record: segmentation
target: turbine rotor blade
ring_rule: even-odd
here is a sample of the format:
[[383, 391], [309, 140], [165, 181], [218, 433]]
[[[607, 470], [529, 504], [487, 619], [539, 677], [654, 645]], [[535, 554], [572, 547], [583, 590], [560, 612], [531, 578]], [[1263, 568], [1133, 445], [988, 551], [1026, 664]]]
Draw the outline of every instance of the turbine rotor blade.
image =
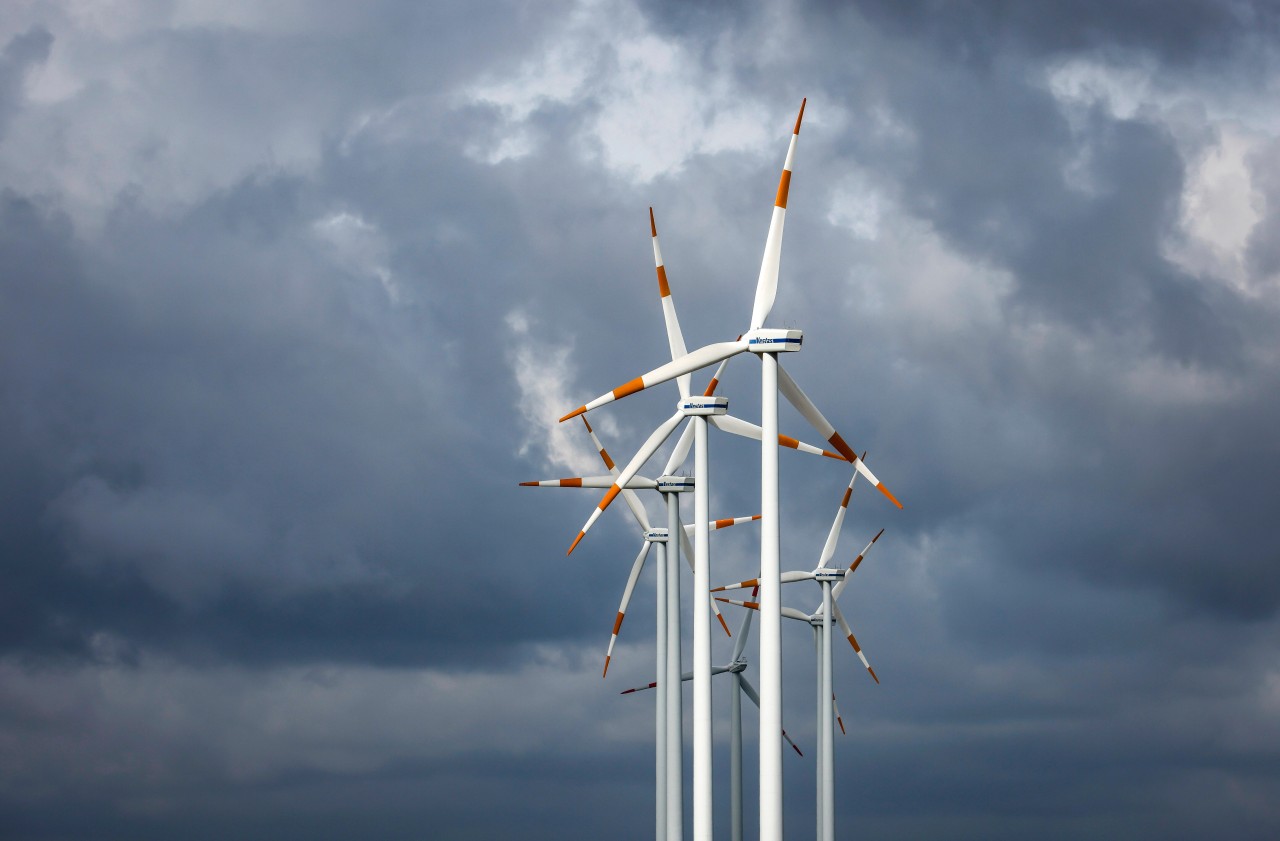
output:
[[834, 691], [832, 694], [832, 704], [836, 720], [840, 728], [842, 735], [847, 735], [847, 734], [839, 709]]
[[643, 541], [643, 545], [632, 566], [615, 620], [607, 650], [602, 678], [606, 676], [611, 661], [611, 657], [631, 598], [637, 582], [652, 544], [648, 541]]
[[712, 378], [709, 382], [704, 392], [704, 396], [710, 397], [713, 396], [721, 378], [724, 370], [727, 365], [728, 359], [721, 362]]
[[883, 533], [883, 527], [871, 540], [851, 563], [844, 577], [840, 581], [836, 583], [832, 589], [832, 597], [833, 601], [837, 599], [847, 584], [850, 577], [862, 562], [872, 546], [877, 542], [879, 538]]
[[831, 559], [835, 553], [843, 523], [851, 497], [853, 488], [858, 474], [855, 470], [845, 492], [832, 524], [818, 564], [818, 568], [824, 568]]
[[836, 604], [832, 602], [832, 617], [837, 620], [851, 645], [859, 658], [877, 684], [881, 683], [880, 682], [874, 670], [870, 665], [867, 659], [853, 634], [853, 633]]
[[663, 475], [672, 475], [683, 466], [694, 440], [694, 429], [692, 424], [687, 424], [680, 437], [667, 462], [663, 469]]
[[776, 297], [784, 224], [794, 156], [807, 97], [802, 103], [795, 125], [780, 178], [757, 285], [750, 325], [752, 330], [762, 327], [772, 308]]
[[[650, 525], [645, 506], [631, 488], [636, 487], [634, 478], [623, 486], [622, 493], [623, 498], [640, 528], [646, 532], [650, 530]], [[613, 477], [617, 478], [621, 474], [614, 461], [607, 452], [585, 415], [581, 418], [600, 456]], [[657, 486], [655, 481], [653, 487]]]
[[[519, 486], [532, 487], [592, 488], [607, 488], [614, 484], [614, 475], [581, 477], [574, 477], [558, 479], [521, 482]], [[627, 484], [627, 489], [657, 489], [657, 481], [636, 475]]]
[[608, 490], [566, 553], [571, 554], [595, 522], [621, 491], [621, 486], [626, 484], [661, 445], [685, 417], [678, 412], [657, 428], [628, 464], [615, 479], [615, 483]]
[[[758, 693], [745, 674], [739, 674], [740, 681], [743, 691], [756, 707], [759, 709], [760, 705], [760, 701]], [[786, 733], [784, 728], [782, 732], [783, 737], [792, 747], [800, 756], [804, 755]]]
[[[709, 529], [713, 531], [722, 529], [737, 525], [760, 520], [762, 515], [753, 515], [742, 517], [717, 519], [710, 522]], [[683, 527], [687, 534], [692, 534], [696, 524], [687, 524]]]
[[747, 350], [747, 342], [740, 340], [735, 341], [716, 343], [702, 347], [630, 381], [563, 416], [559, 421], [562, 422], [596, 408], [674, 378], [682, 374], [692, 372]]
[[[688, 353], [677, 316], [660, 248], [652, 206], [649, 210], [651, 226], [652, 242], [659, 290], [672, 361], [682, 357]], [[690, 397], [690, 387], [691, 373], [684, 373], [676, 378], [681, 398]]]
[[[687, 562], [691, 572], [694, 572], [694, 552], [689, 537], [689, 533], [683, 527], [679, 531], [679, 537], [681, 545], [681, 551]], [[709, 604], [715, 616], [728, 636], [733, 637], [718, 607], [713, 599], [709, 598]]]
[[[721, 431], [758, 441], [762, 439], [762, 429], [756, 425], [727, 414], [707, 417], [710, 424]], [[820, 455], [840, 461], [848, 461], [845, 457], [839, 453], [828, 451], [783, 434], [778, 434], [778, 440], [779, 446], [795, 449], [801, 452], [816, 455]]]
[[779, 390], [784, 396], [829, 443], [849, 461], [883, 494], [901, 510], [902, 505], [884, 485], [876, 478], [813, 403], [779, 363], [778, 370], [778, 378]]

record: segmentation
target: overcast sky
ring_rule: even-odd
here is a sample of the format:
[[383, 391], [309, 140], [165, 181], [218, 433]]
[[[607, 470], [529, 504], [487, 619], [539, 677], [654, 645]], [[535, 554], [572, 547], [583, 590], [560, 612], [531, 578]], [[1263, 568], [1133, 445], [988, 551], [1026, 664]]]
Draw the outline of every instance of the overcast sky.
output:
[[[579, 424], [556, 425], [559, 415], [667, 358], [647, 225], [652, 204], [689, 347], [735, 337], [746, 326], [779, 170], [801, 97], [809, 97], [791, 189], [775, 324], [806, 330], [787, 367], [906, 506], [900, 512], [863, 483], [856, 488], [838, 561], [886, 529], [841, 602], [883, 684], [874, 685], [848, 649], [837, 650], [836, 686], [849, 735], [836, 737], [840, 833], [870, 839], [1277, 838], [1280, 819], [1280, 15], [1266, 2], [1059, 2], [501, 3], [10, 0], [0, 18], [0, 837], [18, 839], [648, 838], [652, 830], [652, 697], [617, 693], [652, 678], [652, 572], [641, 581], [607, 681], [599, 669], [637, 536], [623, 506], [613, 507], [570, 559], [563, 552], [594, 506], [592, 492], [518, 489], [517, 481], [602, 471]], [[846, 465], [782, 452], [784, 567], [812, 568], [849, 475]], [[813, 832], [813, 656], [808, 630], [784, 626], [785, 722], [808, 756], [785, 758], [788, 835]], [[757, 446], [713, 436], [713, 517], [757, 513]], [[607, 447], [624, 459], [672, 408], [671, 385], [592, 413]], [[756, 532], [742, 526], [714, 538], [713, 581], [754, 574]], [[722, 386], [736, 415], [759, 419], [756, 362], [734, 359]], [[718, 825], [727, 833], [727, 777], [721, 750]], [[811, 441], [817, 436], [786, 408], [783, 431]], [[725, 747], [728, 692], [718, 690], [718, 746]], [[811, 609], [817, 590], [798, 589], [785, 602]]]

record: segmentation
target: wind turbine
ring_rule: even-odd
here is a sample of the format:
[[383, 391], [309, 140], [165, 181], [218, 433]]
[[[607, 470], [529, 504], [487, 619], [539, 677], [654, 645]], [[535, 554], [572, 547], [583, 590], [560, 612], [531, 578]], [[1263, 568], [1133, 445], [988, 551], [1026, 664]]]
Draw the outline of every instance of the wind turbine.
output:
[[[781, 745], [769, 735], [781, 729], [782, 695], [781, 654], [781, 606], [777, 398], [779, 391], [833, 447], [900, 509], [902, 504], [880, 482], [778, 362], [778, 353], [799, 351], [803, 338], [802, 331], [764, 328], [776, 297], [782, 239], [794, 156], [805, 105], [802, 101], [782, 170], [766, 242], [748, 331], [735, 340], [711, 344], [687, 353], [592, 400], [562, 417], [562, 421], [642, 390], [748, 351], [758, 354], [762, 363], [761, 535], [760, 722], [760, 841], [783, 841]], [[709, 779], [699, 779], [695, 760], [694, 828], [696, 841], [711, 841], [711, 807]], [[706, 771], [709, 775], [709, 702], [695, 708], [695, 751], [705, 742]], [[665, 440], [679, 422], [679, 413], [653, 434]], [[620, 489], [610, 488], [597, 508], [602, 512]], [[700, 684], [709, 687], [706, 664], [701, 680], [695, 673], [695, 698]], [[705, 422], [695, 422], [695, 429], [704, 430], [700, 438], [705, 443]], [[705, 470], [699, 470], [700, 487], [705, 494]], [[705, 534], [699, 533], [694, 550], [701, 550]], [[701, 665], [695, 643], [695, 667]], [[707, 716], [700, 725], [698, 715]]]
[[[840, 624], [856, 654], [878, 685], [879, 681], [835, 602], [846, 585], [848, 576], [854, 572], [884, 531], [878, 532], [850, 564], [847, 570], [827, 568], [827, 563], [833, 558], [857, 474], [855, 472], [842, 498], [816, 568], [811, 571], [790, 571], [779, 574], [783, 583], [807, 580], [817, 581], [822, 589], [823, 604], [811, 615], [783, 606], [781, 615], [809, 624], [814, 630], [817, 661], [817, 676], [818, 768], [816, 793], [818, 841], [834, 841], [834, 728], [835, 700], [832, 672], [831, 624], [833, 619]], [[712, 592], [760, 586], [758, 580], [750, 579], [736, 584], [715, 588]], [[717, 597], [718, 600], [758, 610], [759, 603]]]

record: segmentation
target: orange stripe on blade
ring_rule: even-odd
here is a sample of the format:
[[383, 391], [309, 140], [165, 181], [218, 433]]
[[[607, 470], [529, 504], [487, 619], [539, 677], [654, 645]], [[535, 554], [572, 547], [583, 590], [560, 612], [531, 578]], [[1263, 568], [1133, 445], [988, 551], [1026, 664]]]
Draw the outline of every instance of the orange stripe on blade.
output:
[[558, 422], [562, 423], [574, 417], [584, 414], [587, 410], [584, 405], [560, 418]]
[[784, 169], [781, 174], [780, 180], [775, 201], [775, 207], [786, 209], [787, 205], [788, 196], [791, 177], [791, 172]]
[[530, 481], [526, 482], [521, 482], [519, 486], [538, 486], [540, 482], [534, 481]]
[[592, 433], [593, 431], [588, 419], [582, 414], [582, 419], [587, 428], [588, 433]]
[[829, 451], [823, 450], [821, 454], [826, 457], [846, 462], [849, 460], [841, 454]]
[[619, 493], [621, 489], [617, 484], [612, 484], [598, 505], [599, 509], [602, 511], [609, 506]]
[[852, 487], [848, 487], [845, 492], [841, 504], [841, 508], [847, 508], [851, 498], [852, 491]]
[[725, 518], [715, 520], [715, 529], [726, 528], [734, 524], [733, 518]]
[[585, 536], [585, 532], [580, 531], [577, 536], [572, 543], [568, 550], [566, 554], [571, 555], [574, 550], [579, 543], [583, 538]]
[[779, 445], [782, 446], [794, 449], [798, 449], [799, 444], [799, 440], [779, 433], [778, 438]]
[[853, 450], [843, 439], [838, 432], [833, 432], [833, 434], [828, 440], [831, 445], [835, 447], [838, 452], [842, 454], [847, 461], [854, 462], [857, 458], [856, 454]]
[[871, 675], [877, 684], [881, 684], [875, 672], [874, 669], [868, 666], [868, 670]]
[[579, 477], [560, 479], [560, 487], [582, 487], [582, 478]]
[[716, 615], [727, 636], [733, 637], [724, 619], [722, 614], [717, 613]]
[[656, 223], [654, 219], [654, 215], [653, 208], [650, 206], [649, 211], [651, 226], [651, 235], [656, 238], [658, 234], [656, 230]]
[[601, 448], [600, 454], [607, 468], [611, 470], [615, 468], [615, 464], [605, 449]]
[[665, 266], [657, 266], [656, 269], [660, 294], [660, 297], [665, 298], [670, 296], [670, 292]]
[[802, 104], [797, 119], [793, 133], [798, 135], [800, 129], [804, 111], [807, 101], [807, 97], [802, 99]]
[[713, 396], [719, 381], [717, 378], [713, 377], [710, 381], [703, 395], [708, 397]]
[[610, 664], [611, 656], [607, 654], [603, 670], [602, 677], [603, 678], [607, 676], [607, 672]]
[[637, 392], [645, 387], [642, 378], [638, 377], [613, 390], [612, 394], [615, 399], [620, 399]]
[[615, 621], [612, 632], [615, 637], [618, 634], [624, 619], [624, 612], [618, 612]]
[[900, 510], [904, 507], [891, 492], [882, 483], [877, 485], [877, 489], [896, 505]]

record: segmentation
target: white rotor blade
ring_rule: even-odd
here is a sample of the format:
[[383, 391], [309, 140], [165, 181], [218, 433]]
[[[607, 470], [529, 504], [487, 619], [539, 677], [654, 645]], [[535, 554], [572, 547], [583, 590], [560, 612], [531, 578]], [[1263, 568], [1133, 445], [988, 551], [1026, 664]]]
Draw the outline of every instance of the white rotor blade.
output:
[[837, 620], [851, 645], [861, 661], [877, 684], [881, 683], [880, 682], [874, 670], [870, 665], [857, 642], [848, 624], [837, 606], [833, 601], [832, 606], [832, 617]]
[[[739, 674], [740, 683], [744, 692], [759, 710], [760, 702], [759, 695], [748, 679], [744, 674]], [[795, 743], [786, 733], [785, 728], [781, 731], [783, 737], [799, 755], [803, 756], [803, 754]]]
[[[709, 530], [718, 530], [741, 524], [760, 520], [762, 515], [753, 515], [744, 517], [716, 519], [709, 524]], [[695, 524], [686, 524], [683, 527], [687, 535], [692, 535], [695, 528]]]
[[856, 469], [860, 472], [900, 509], [902, 505], [873, 474], [800, 388], [779, 363], [778, 370], [778, 378], [779, 390], [784, 396], [829, 443], [849, 461], [853, 463]]
[[[631, 688], [623, 691], [619, 694], [630, 694], [656, 688], [658, 684], [656, 681], [643, 686]], [[711, 667], [710, 673], [712, 676], [730, 671], [728, 667]], [[688, 671], [681, 674], [681, 681], [686, 682], [693, 679], [693, 671]]]
[[[660, 248], [652, 206], [649, 210], [651, 225], [651, 230], [656, 270], [665, 324], [672, 360], [682, 357], [688, 353], [675, 309]], [[684, 373], [676, 378], [681, 398], [690, 397], [690, 387], [691, 373]]]
[[566, 554], [571, 554], [593, 524], [621, 491], [621, 486], [626, 484], [661, 445], [685, 416], [677, 412], [654, 431], [649, 438], [615, 480], [615, 484], [611, 486], [569, 548]]
[[665, 364], [595, 399], [562, 417], [561, 422], [649, 387], [665, 382], [682, 374], [692, 372], [747, 350], [747, 342], [740, 339], [732, 342], [721, 342], [702, 347], [678, 359]]
[[832, 600], [837, 599], [847, 583], [850, 577], [863, 560], [870, 549], [883, 533], [883, 527], [871, 540], [851, 563], [845, 575], [832, 589]]
[[[642, 530], [647, 532], [651, 529], [645, 506], [631, 488], [636, 486], [634, 478], [623, 486], [622, 495], [628, 507]], [[581, 418], [600, 456], [613, 477], [618, 477], [620, 473], [614, 461], [605, 449], [585, 415]], [[653, 487], [657, 486], [655, 481]]]
[[[724, 432], [759, 441], [762, 436], [762, 428], [756, 425], [727, 414], [708, 416], [707, 420], [711, 425]], [[845, 457], [839, 453], [831, 452], [788, 436], [779, 434], [778, 439], [779, 445], [810, 454], [824, 456], [841, 461], [848, 461]]]
[[795, 125], [781, 175], [757, 284], [750, 325], [752, 330], [762, 327], [773, 306], [777, 291], [783, 233], [793, 161], [806, 100], [803, 100]]
[[[519, 486], [538, 487], [607, 488], [614, 484], [614, 476], [609, 474], [604, 476], [580, 477], [522, 482]], [[627, 484], [627, 489], [657, 489], [657, 481], [639, 476], [635, 476]]]
[[713, 396], [722, 376], [724, 370], [727, 365], [728, 359], [721, 362], [712, 378], [709, 382], [704, 392], [704, 396], [710, 397]]
[[[811, 617], [798, 610], [783, 606], [781, 609], [782, 616], [805, 622], [806, 624], [810, 623]], [[715, 600], [748, 608], [752, 610], [759, 610], [759, 602], [738, 600], [722, 597], [714, 597]]]
[[652, 543], [646, 540], [643, 545], [632, 566], [615, 620], [608, 646], [602, 677], [606, 677], [612, 654], [624, 619], [625, 613], [648, 554]]
[[818, 568], [825, 568], [827, 563], [834, 555], [851, 496], [853, 487], [858, 474], [855, 470], [837, 511], [819, 560]]
[[[737, 637], [731, 657], [731, 661], [737, 661], [742, 655], [746, 645], [750, 632], [755, 611], [749, 610], [745, 610], [739, 629], [739, 633]], [[753, 599], [758, 595], [758, 590], [754, 590], [752, 594]]]
[[683, 431], [664, 468], [662, 475], [672, 475], [680, 469], [687, 457], [694, 440], [694, 429], [693, 424], [688, 424]]

